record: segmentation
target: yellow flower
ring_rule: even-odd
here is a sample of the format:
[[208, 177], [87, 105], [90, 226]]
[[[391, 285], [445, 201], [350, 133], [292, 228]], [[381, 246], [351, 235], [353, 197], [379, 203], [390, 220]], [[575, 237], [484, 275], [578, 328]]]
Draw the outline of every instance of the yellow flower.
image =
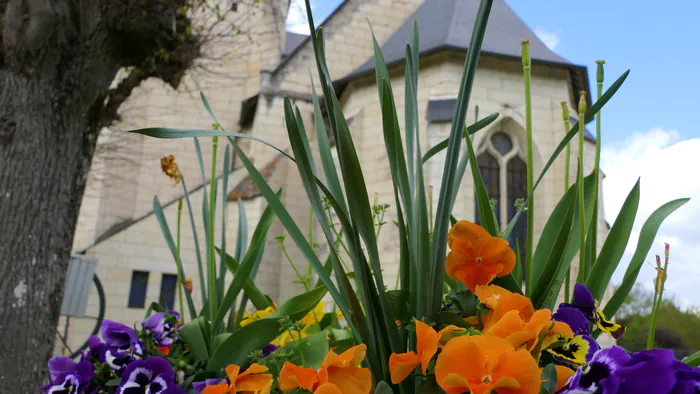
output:
[[325, 313], [324, 308], [325, 303], [321, 300], [315, 308], [300, 320], [303, 328], [299, 331], [286, 331], [270, 343], [279, 347], [283, 346], [287, 343], [314, 335], [317, 332], [312, 332], [312, 327], [320, 323]]
[[269, 316], [270, 315], [275, 311], [275, 307], [268, 307], [263, 310], [258, 310], [248, 317], [244, 318], [241, 322], [241, 327], [243, 327], [253, 322]]

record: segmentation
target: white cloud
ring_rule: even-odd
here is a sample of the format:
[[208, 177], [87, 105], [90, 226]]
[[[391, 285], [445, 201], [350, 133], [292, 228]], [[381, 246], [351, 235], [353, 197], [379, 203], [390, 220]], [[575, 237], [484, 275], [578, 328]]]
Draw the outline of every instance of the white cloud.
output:
[[540, 28], [536, 28], [535, 31], [536, 36], [551, 50], [554, 50], [560, 41], [559, 34], [558, 32], [550, 32]]
[[[310, 34], [306, 9], [304, 0], [291, 0], [290, 6], [286, 22], [286, 30], [294, 33], [308, 35]], [[315, 1], [311, 1], [312, 12], [315, 7]]]
[[620, 144], [603, 148], [601, 155], [601, 167], [606, 176], [603, 185], [603, 193], [606, 220], [612, 225], [624, 201], [637, 179], [641, 177], [641, 194], [640, 203], [630, 242], [618, 270], [613, 278], [616, 282], [620, 281], [634, 252], [641, 227], [651, 213], [664, 203], [681, 197], [691, 197], [690, 201], [667, 219], [661, 227], [640, 274], [638, 281], [650, 287], [655, 274], [653, 267], [656, 254], [663, 255], [664, 241], [671, 245], [668, 281], [666, 285], [670, 295], [674, 295], [684, 305], [700, 305], [700, 294], [697, 290], [697, 279], [700, 274], [700, 244], [697, 237], [697, 225], [700, 221], [700, 183], [695, 172], [700, 166], [700, 139], [681, 140], [677, 131], [654, 128], [642, 133], [636, 133]]

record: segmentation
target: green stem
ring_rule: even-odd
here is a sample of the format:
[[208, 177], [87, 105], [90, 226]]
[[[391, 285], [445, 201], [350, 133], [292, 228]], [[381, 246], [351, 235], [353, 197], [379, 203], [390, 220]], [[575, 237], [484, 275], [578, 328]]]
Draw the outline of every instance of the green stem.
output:
[[[600, 176], [601, 135], [601, 116], [602, 110], [599, 110], [596, 115], [596, 144], [594, 168], [595, 177], [594, 192], [594, 197], [596, 202], [594, 208], [594, 218], [591, 223], [592, 229], [591, 249], [592, 253], [597, 254], [597, 240], [598, 218], [598, 200]], [[595, 62], [598, 64], [597, 73], [597, 100], [600, 100], [602, 95], [604, 78], [604, 71], [603, 66], [606, 62], [603, 60], [599, 60]]]
[[585, 239], [586, 235], [585, 226], [585, 209], [583, 177], [584, 155], [585, 112], [586, 110], [585, 92], [581, 92], [581, 96], [579, 106], [578, 122], [579, 128], [579, 141], [578, 154], [579, 158], [578, 175], [578, 201], [579, 223], [580, 233], [579, 238], [580, 242], [579, 261], [579, 282], [584, 284], [587, 277], [588, 270], [585, 257]]
[[180, 315], [184, 323], [184, 314], [183, 291], [183, 277], [181, 255], [181, 221], [183, 204], [183, 200], [181, 197], [178, 202], [177, 228], [176, 251], [177, 275], [177, 280], [178, 296], [180, 311]]
[[[654, 345], [655, 336], [655, 332], [657, 321], [658, 315], [662, 302], [666, 279], [667, 279], [667, 271], [669, 259], [668, 244], [666, 244], [665, 261], [663, 271], [661, 275], [657, 276], [657, 281], [660, 280], [660, 286], [658, 283], [655, 287], [655, 293], [659, 293], [658, 294], [658, 298], [655, 294], [655, 300], [652, 313], [648, 336], [647, 345], [647, 349], [652, 349]], [[657, 255], [657, 262], [659, 259]]]
[[[569, 176], [570, 172], [571, 152], [571, 147], [569, 142], [566, 147], [565, 162], [564, 185], [564, 193], [568, 190], [570, 183]], [[567, 134], [570, 129], [570, 118], [569, 114], [568, 105], [566, 101], [561, 101], [563, 121], [564, 121], [565, 134]], [[565, 279], [564, 302], [568, 304], [570, 299], [571, 275], [571, 269], [570, 265], [569, 265]]]
[[210, 182], [209, 221], [209, 234], [208, 253], [209, 257], [208, 276], [208, 288], [209, 296], [208, 300], [209, 306], [210, 320], [215, 318], [217, 310], [217, 302], [216, 298], [217, 294], [216, 275], [214, 231], [215, 200], [216, 195], [215, 191], [216, 183], [216, 164], [218, 145], [218, 137], [214, 136], [212, 139], [212, 169]]
[[286, 250], [286, 246], [285, 248], [283, 243], [280, 247], [281, 250], [292, 267], [299, 279], [302, 284], [305, 288], [306, 292], [310, 291], [310, 287], [305, 277], [302, 276], [291, 258]]
[[533, 289], [533, 267], [534, 231], [534, 207], [535, 198], [532, 194], [534, 179], [534, 172], [532, 122], [531, 87], [531, 63], [528, 40], [523, 40], [521, 43], [523, 50], [522, 62], [523, 66], [525, 97], [525, 120], [527, 144], [527, 193], [530, 196], [527, 203], [527, 225], [526, 248], [526, 293], [531, 296]]

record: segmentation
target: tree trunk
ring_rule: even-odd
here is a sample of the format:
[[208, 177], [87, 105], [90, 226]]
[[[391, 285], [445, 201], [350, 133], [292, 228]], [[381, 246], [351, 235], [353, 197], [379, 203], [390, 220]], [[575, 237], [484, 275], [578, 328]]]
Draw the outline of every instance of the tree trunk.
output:
[[[98, 130], [85, 99], [96, 94], [83, 91], [66, 92], [43, 78], [30, 78], [0, 69], [0, 273], [0, 355], [0, 393], [20, 392], [35, 392], [40, 384], [46, 381], [46, 362], [52, 352], [63, 294], [63, 287], [79, 210]], [[107, 75], [102, 89], [109, 86], [112, 77]]]
[[[0, 273], [0, 393], [37, 392], [41, 384], [46, 383], [47, 362], [53, 350], [66, 273], [82, 198], [99, 130], [117, 120], [119, 107], [142, 81], [150, 77], [159, 78], [176, 88], [185, 72], [199, 55], [202, 38], [194, 34], [189, 16], [193, 11], [189, 0], [0, 0]], [[133, 67], [132, 73], [110, 90], [110, 85], [121, 67]]]

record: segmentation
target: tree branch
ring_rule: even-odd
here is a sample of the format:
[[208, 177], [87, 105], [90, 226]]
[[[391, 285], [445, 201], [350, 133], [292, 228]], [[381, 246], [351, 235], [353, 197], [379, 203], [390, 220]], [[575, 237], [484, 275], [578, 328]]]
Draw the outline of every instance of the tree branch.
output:
[[108, 127], [110, 126], [121, 118], [118, 112], [120, 107], [129, 97], [134, 89], [140, 85], [143, 81], [151, 76], [142, 69], [133, 68], [126, 77], [119, 82], [115, 88], [109, 90], [106, 98], [106, 102], [102, 111], [99, 123], [99, 128]]

